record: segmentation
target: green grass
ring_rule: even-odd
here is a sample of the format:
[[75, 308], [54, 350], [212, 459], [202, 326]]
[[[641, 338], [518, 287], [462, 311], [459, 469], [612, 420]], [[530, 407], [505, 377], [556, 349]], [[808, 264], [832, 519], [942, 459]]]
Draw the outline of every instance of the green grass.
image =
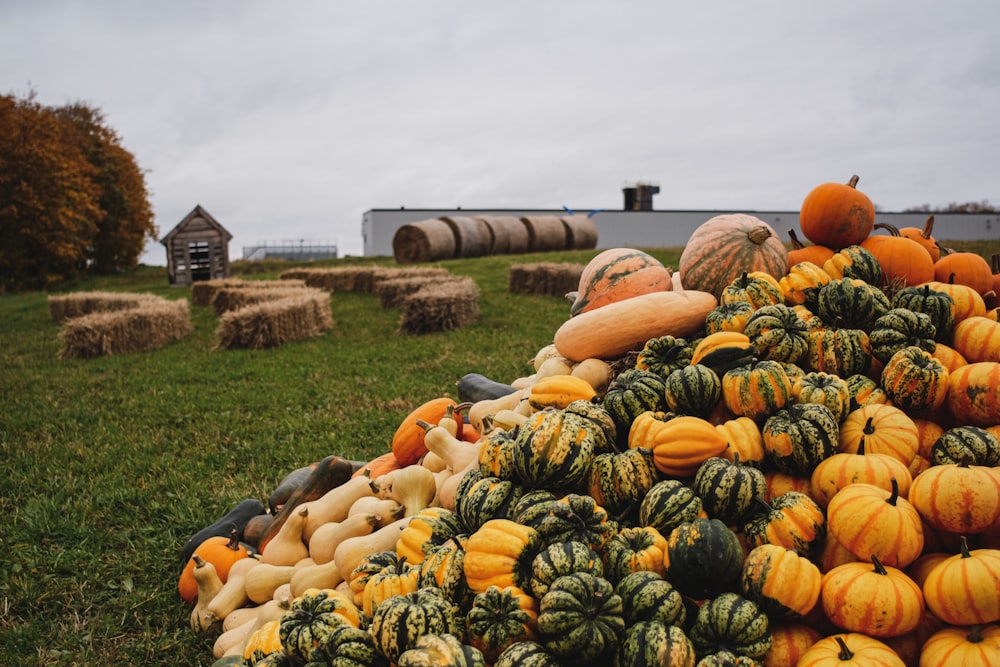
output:
[[[59, 324], [50, 319], [46, 293], [0, 296], [0, 513], [6, 518], [0, 566], [0, 654], [9, 665], [135, 664], [150, 665], [209, 665], [213, 640], [195, 636], [188, 627], [189, 607], [177, 597], [178, 550], [190, 535], [248, 496], [263, 500], [287, 472], [332, 453], [363, 460], [385, 452], [395, 428], [409, 410], [429, 398], [454, 393], [456, 380], [470, 371], [505, 381], [530, 373], [528, 362], [568, 316], [568, 303], [561, 298], [514, 295], [506, 291], [509, 265], [532, 261], [587, 262], [597, 251], [569, 252], [456, 260], [438, 263], [456, 274], [474, 277], [481, 291], [479, 321], [462, 330], [416, 337], [397, 334], [400, 311], [382, 309], [376, 296], [341, 292], [331, 296], [336, 327], [318, 338], [264, 351], [213, 351], [217, 319], [209, 308], [192, 307], [194, 334], [156, 351], [88, 360], [59, 360]], [[128, 274], [80, 282], [73, 290], [107, 289], [155, 293], [171, 298], [190, 298], [190, 289], [168, 287], [164, 268], [142, 267]], [[290, 264], [242, 264], [238, 270], [273, 279]], [[1000, 250], [1000, 244], [955, 244], [946, 245], [989, 255]], [[669, 266], [677, 266], [679, 249], [649, 250]], [[356, 258], [318, 264], [328, 265], [376, 261]]]

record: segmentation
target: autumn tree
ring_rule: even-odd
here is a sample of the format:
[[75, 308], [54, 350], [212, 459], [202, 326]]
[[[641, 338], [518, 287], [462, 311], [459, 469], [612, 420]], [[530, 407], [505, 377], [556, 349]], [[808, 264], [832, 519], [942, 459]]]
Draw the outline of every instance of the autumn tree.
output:
[[98, 111], [80, 103], [55, 109], [38, 103], [33, 92], [26, 97], [0, 96], [0, 290], [50, 287], [76, 278], [86, 272], [111, 272], [135, 266], [147, 239], [156, 236], [142, 172]]

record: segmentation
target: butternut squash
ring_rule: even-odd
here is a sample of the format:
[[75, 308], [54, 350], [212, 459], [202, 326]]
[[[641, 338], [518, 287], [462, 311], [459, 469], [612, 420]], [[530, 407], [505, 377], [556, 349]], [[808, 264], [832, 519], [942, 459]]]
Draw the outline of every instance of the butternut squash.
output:
[[221, 628], [222, 632], [225, 633], [245, 623], [249, 620], [253, 620], [258, 612], [258, 607], [254, 606], [246, 606], [234, 610], [228, 614], [222, 623]]
[[718, 303], [714, 294], [695, 290], [653, 292], [629, 298], [582, 313], [568, 319], [557, 330], [553, 340], [558, 352], [571, 361], [581, 361], [588, 358], [609, 359], [617, 358], [632, 350], [640, 349], [649, 339], [666, 335], [686, 337], [698, 332], [704, 325], [705, 317]]
[[466, 467], [471, 458], [478, 458], [479, 448], [474, 444], [458, 438], [449, 432], [445, 425], [433, 425], [419, 419], [417, 423], [425, 429], [425, 436], [424, 441], [430, 453], [434, 453], [444, 461], [447, 467], [454, 471]]
[[562, 356], [551, 356], [544, 361], [537, 369], [534, 375], [536, 381], [557, 375], [569, 375], [572, 371], [572, 364], [569, 360]]
[[376, 523], [376, 530], [403, 517], [405, 512], [405, 508], [392, 498], [380, 498], [376, 496], [362, 498], [356, 501], [351, 507], [348, 513], [349, 517], [359, 514], [368, 514], [380, 517]]
[[333, 560], [336, 548], [343, 539], [371, 534], [381, 519], [380, 515], [372, 514], [356, 514], [338, 522], [329, 522], [318, 528], [309, 543], [309, 555], [316, 564], [323, 564]]
[[[389, 496], [405, 508], [404, 516], [411, 516], [428, 507], [437, 493], [437, 485], [433, 473], [417, 464], [413, 464], [395, 472], [391, 479], [388, 491]], [[478, 455], [475, 460], [478, 464]]]
[[213, 654], [216, 659], [222, 659], [234, 646], [244, 645], [249, 636], [251, 630], [254, 626], [258, 609], [254, 607], [252, 608], [246, 608], [247, 612], [252, 612], [247, 615], [245, 620], [239, 625], [223, 632], [217, 637], [213, 645]]
[[522, 402], [526, 403], [530, 390], [530, 385], [516, 391], [506, 396], [495, 399], [485, 400], [476, 402], [469, 408], [467, 415], [469, 422], [481, 435], [484, 431], [483, 418], [497, 413], [502, 410], [513, 410]]
[[365, 474], [350, 479], [339, 486], [328, 491], [318, 499], [303, 504], [303, 507], [308, 508], [308, 513], [303, 530], [303, 539], [308, 543], [316, 530], [321, 526], [330, 522], [339, 522], [346, 518], [352, 504], [359, 498], [374, 495], [370, 480]]
[[284, 614], [290, 607], [290, 603], [271, 599], [255, 608], [257, 612], [248, 631], [241, 639], [226, 650], [223, 655], [243, 655], [251, 635], [266, 624], [275, 621], [279, 621]]
[[223, 621], [227, 615], [236, 609], [246, 606], [249, 602], [245, 589], [246, 576], [253, 569], [261, 565], [259, 558], [255, 556], [237, 560], [231, 567], [227, 580], [205, 609], [204, 613], [210, 625], [216, 621]]
[[530, 362], [532, 369], [537, 372], [545, 362], [552, 358], [557, 358], [565, 361], [565, 357], [562, 356], [556, 348], [554, 344], [550, 343], [537, 350], [538, 351]]
[[263, 563], [275, 565], [292, 565], [299, 560], [308, 556], [308, 549], [304, 541], [303, 533], [309, 512], [308, 506], [302, 507], [289, 518], [267, 544], [266, 548], [261, 553], [261, 559]]
[[275, 589], [282, 584], [289, 583], [295, 568], [295, 565], [277, 565], [269, 563], [262, 563], [246, 574], [245, 588], [248, 599], [255, 604], [262, 604], [273, 598]]
[[369, 535], [348, 538], [340, 542], [334, 554], [334, 560], [338, 565], [340, 576], [346, 580], [364, 556], [380, 551], [393, 550], [403, 529], [409, 524], [411, 516], [404, 517], [375, 531]]
[[441, 482], [437, 496], [437, 501], [440, 506], [446, 509], [456, 510], [456, 497], [457, 491], [462, 479], [466, 473], [474, 467], [478, 468], [479, 464], [478, 459], [472, 462], [465, 468], [456, 472], [447, 479]]
[[447, 463], [439, 456], [432, 451], [428, 451], [420, 460], [420, 465], [435, 473], [439, 472], [447, 467]]
[[205, 633], [216, 623], [216, 619], [207, 617], [205, 611], [208, 605], [219, 592], [224, 585], [213, 563], [206, 561], [198, 554], [194, 554], [192, 558], [195, 564], [192, 574], [197, 585], [197, 593], [194, 607], [190, 616], [190, 622], [192, 630], [197, 633]]
[[324, 589], [333, 589], [343, 580], [340, 574], [339, 567], [333, 559], [323, 563], [315, 563], [308, 565], [296, 567], [289, 583], [289, 589], [293, 598], [301, 596], [303, 592], [311, 588]]
[[494, 426], [503, 430], [508, 431], [513, 429], [521, 425], [528, 420], [529, 416], [513, 410], [501, 410], [491, 417], [491, 421]]

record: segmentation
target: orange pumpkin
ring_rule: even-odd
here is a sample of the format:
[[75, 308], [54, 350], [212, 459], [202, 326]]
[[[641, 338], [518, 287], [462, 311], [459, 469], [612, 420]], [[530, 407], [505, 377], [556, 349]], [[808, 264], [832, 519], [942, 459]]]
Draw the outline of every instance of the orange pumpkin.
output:
[[827, 525], [829, 533], [843, 546], [860, 559], [873, 554], [884, 564], [899, 567], [905, 567], [917, 559], [922, 552], [924, 541], [920, 516], [911, 503], [899, 495], [899, 486], [893, 478], [891, 492], [873, 484], [857, 483], [849, 484], [832, 497], [827, 508]]
[[993, 275], [990, 264], [980, 254], [969, 252], [955, 252], [941, 255], [934, 265], [934, 280], [941, 282], [951, 282], [971, 287], [982, 296], [993, 289]]
[[656, 291], [669, 291], [673, 288], [671, 273], [660, 261], [643, 251], [631, 248], [612, 248], [602, 252], [589, 261], [582, 271], [577, 291], [571, 294], [573, 301], [569, 312], [573, 316], [627, 298]]
[[916, 476], [909, 487], [908, 499], [926, 522], [938, 530], [956, 534], [967, 534], [984, 532], [1000, 520], [1000, 477], [984, 466], [962, 466], [955, 464], [942, 464], [931, 466]]
[[961, 551], [937, 564], [928, 574], [923, 585], [923, 589], [928, 609], [936, 616], [947, 623], [957, 625], [985, 624], [1000, 621], [1000, 549], [969, 549], [964, 535], [961, 539]]
[[423, 455], [428, 452], [424, 439], [426, 431], [418, 422], [418, 419], [431, 424], [437, 424], [445, 415], [449, 409], [454, 409], [458, 402], [449, 397], [438, 397], [427, 401], [418, 406], [409, 413], [399, 425], [391, 441], [391, 450], [401, 467], [416, 464]]
[[941, 249], [933, 235], [933, 228], [935, 220], [934, 215], [929, 215], [923, 227], [904, 227], [899, 229], [900, 235], [916, 242], [926, 250], [934, 263], [941, 257]]
[[822, 267], [825, 262], [833, 256], [834, 250], [828, 246], [816, 244], [806, 245], [801, 242], [796, 234], [794, 229], [789, 229], [788, 232], [791, 248], [788, 252], [788, 257], [789, 265], [792, 266], [801, 262], [810, 262]]
[[816, 630], [802, 623], [786, 621], [774, 623], [771, 628], [772, 645], [762, 663], [762, 667], [794, 667], [810, 647], [822, 638], [821, 634]]
[[[206, 562], [210, 563], [214, 566], [219, 577], [224, 584], [227, 580], [229, 571], [233, 563], [249, 556], [248, 548], [240, 542], [238, 534], [234, 529], [229, 537], [219, 536], [212, 536], [203, 541], [193, 552]], [[194, 602], [197, 595], [198, 586], [193, 573], [195, 565], [195, 561], [192, 555], [182, 571], [178, 583], [178, 590], [181, 598], [188, 602]]]
[[679, 477], [693, 477], [700, 465], [709, 458], [720, 455], [727, 449], [727, 440], [711, 423], [704, 419], [692, 416], [680, 416], [665, 421], [657, 417], [656, 413], [648, 411], [637, 416], [632, 423], [628, 440], [629, 447], [652, 450], [655, 467], [663, 474]]
[[1000, 385], [1000, 362], [985, 361], [965, 365], [949, 373], [948, 383], [949, 385], [945, 403], [949, 414], [958, 422], [970, 425], [985, 427], [1000, 423], [1000, 393], [997, 389]]
[[873, 555], [870, 563], [862, 561], [843, 564], [832, 569], [823, 576], [820, 596], [822, 607], [830, 621], [842, 629], [866, 634], [875, 637], [892, 637], [901, 635], [916, 628], [924, 613], [924, 597], [920, 588], [900, 569], [884, 565]]
[[857, 452], [864, 442], [864, 451], [870, 453], [884, 453], [893, 456], [908, 466], [917, 452], [919, 445], [919, 434], [913, 419], [900, 409], [892, 405], [881, 403], [872, 403], [851, 411], [841, 425], [838, 450], [842, 452]]
[[855, 175], [845, 184], [829, 182], [819, 185], [809, 192], [805, 198], [800, 209], [799, 222], [803, 234], [813, 243], [826, 246], [834, 250], [838, 250], [847, 246], [861, 243], [871, 233], [875, 219], [875, 208], [869, 197], [856, 188], [859, 176]]
[[1000, 323], [983, 316], [974, 316], [963, 319], [954, 326], [952, 344], [956, 351], [964, 357], [968, 362], [1000, 362]]
[[930, 289], [948, 294], [953, 300], [955, 304], [954, 311], [954, 320], [956, 324], [967, 317], [976, 316], [985, 316], [987, 308], [983, 298], [974, 288], [951, 281], [943, 281], [931, 280], [926, 283]]
[[962, 667], [995, 667], [1000, 655], [1000, 625], [983, 626], [975, 625], [970, 627], [950, 626], [943, 628], [935, 633], [924, 642], [921, 652], [920, 665], [924, 667], [948, 667], [960, 665]]
[[906, 496], [912, 480], [911, 475], [906, 465], [897, 458], [887, 454], [865, 452], [862, 444], [856, 453], [847, 453], [839, 452], [822, 460], [812, 472], [810, 479], [810, 495], [821, 507], [826, 508], [833, 497], [842, 489], [850, 484], [859, 483], [872, 484], [887, 491], [892, 491], [894, 479], [901, 495]]
[[967, 364], [968, 360], [963, 357], [960, 353], [951, 346], [939, 342], [935, 344], [935, 349], [932, 353], [932, 356], [940, 361], [950, 373], [958, 368]]
[[902, 659], [885, 643], [863, 633], [841, 633], [817, 640], [801, 657], [795, 667], [907, 667]]
[[871, 252], [877, 259], [883, 270], [883, 279], [887, 285], [899, 281], [906, 285], [918, 285], [934, 279], [934, 262], [921, 245], [913, 240], [899, 235], [898, 229], [885, 223], [878, 223], [874, 227], [888, 230], [888, 235], [872, 235], [861, 242], [861, 246]]

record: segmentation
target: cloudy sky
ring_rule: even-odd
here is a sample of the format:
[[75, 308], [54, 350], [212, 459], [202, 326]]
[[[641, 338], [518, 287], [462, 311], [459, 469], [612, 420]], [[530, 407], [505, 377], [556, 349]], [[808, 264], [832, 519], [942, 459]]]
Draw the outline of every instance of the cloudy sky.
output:
[[[285, 3], [256, 0], [1, 0], [0, 5], [0, 80], [4, 94], [23, 96], [32, 89], [44, 105], [82, 101], [100, 109], [144, 170], [161, 236], [199, 203], [234, 234], [231, 255], [259, 241], [299, 239], [337, 243], [342, 254], [362, 254], [361, 215], [371, 208], [622, 208], [621, 187], [641, 180], [660, 184], [657, 209], [796, 210], [812, 186], [860, 175], [860, 186], [882, 210], [984, 200], [1000, 205], [1000, 38], [1000, 4], [995, 0], [962, 1], [720, 2], [506, 0], [502, 2], [305, 0]], [[142, 261], [165, 265], [163, 247], [153, 242]]]

